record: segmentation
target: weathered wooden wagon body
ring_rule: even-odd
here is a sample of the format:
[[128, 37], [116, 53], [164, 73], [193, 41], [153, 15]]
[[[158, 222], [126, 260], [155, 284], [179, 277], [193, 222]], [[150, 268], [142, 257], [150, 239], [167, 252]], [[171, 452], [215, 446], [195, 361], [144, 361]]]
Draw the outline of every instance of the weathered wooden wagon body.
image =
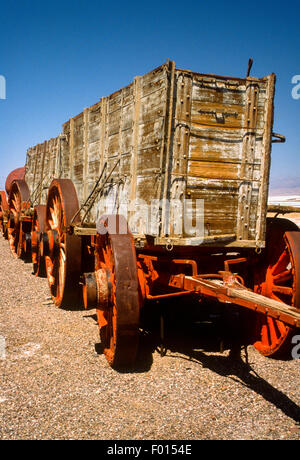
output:
[[[203, 228], [208, 243], [218, 239], [234, 246], [264, 247], [273, 109], [273, 101], [275, 77], [271, 75], [262, 79], [251, 78], [243, 79], [205, 75], [175, 68], [174, 63], [160, 67], [142, 77], [136, 77], [133, 83], [99, 102], [64, 124], [62, 132], [58, 137], [28, 150], [26, 165], [26, 181], [31, 191], [36, 191], [38, 202], [46, 203], [47, 190], [53, 178], [69, 178], [74, 182], [80, 205], [85, 202], [104, 168], [106, 174], [114, 170], [91, 210], [88, 221], [94, 223], [106, 210], [107, 203], [116, 214], [122, 204], [141, 201], [149, 205], [155, 200], [162, 201], [160, 212], [161, 226], [154, 233], [156, 244], [166, 244], [166, 238], [174, 244], [191, 245], [190, 235], [173, 228], [173, 217], [167, 201], [205, 200], [205, 210]], [[143, 222], [131, 231], [145, 236], [150, 233]]]
[[[241, 78], [202, 74], [176, 68], [174, 62], [168, 62], [143, 76], [135, 78], [130, 85], [101, 100], [64, 124], [62, 131], [57, 137], [29, 149], [27, 153], [25, 180], [16, 180], [12, 185], [9, 197], [8, 237], [13, 254], [19, 257], [31, 257], [36, 275], [47, 275], [52, 296], [58, 306], [80, 305], [82, 297], [86, 308], [96, 308], [105, 354], [112, 367], [126, 366], [134, 361], [138, 342], [140, 310], [146, 300], [157, 300], [183, 295], [213, 298], [255, 311], [250, 327], [256, 347], [264, 354], [272, 356], [282, 351], [290, 341], [291, 328], [300, 326], [300, 235], [298, 227], [286, 219], [266, 219], [272, 138], [283, 139], [273, 133], [274, 74], [259, 79], [252, 77]], [[236, 274], [229, 269], [233, 263]]]

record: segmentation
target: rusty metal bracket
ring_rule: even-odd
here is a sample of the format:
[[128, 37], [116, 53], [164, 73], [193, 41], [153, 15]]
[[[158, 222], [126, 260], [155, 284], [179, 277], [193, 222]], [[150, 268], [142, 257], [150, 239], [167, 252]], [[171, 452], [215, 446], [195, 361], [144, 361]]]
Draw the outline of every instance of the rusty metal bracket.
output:
[[247, 79], [250, 75], [251, 69], [253, 64], [253, 60], [251, 57], [248, 62], [248, 67], [246, 77]]
[[172, 259], [172, 263], [180, 265], [190, 265], [192, 268], [192, 274], [193, 276], [197, 276], [198, 275], [198, 271], [197, 264], [195, 260], [185, 259]]
[[286, 141], [286, 140], [285, 136], [281, 135], [277, 133], [272, 133], [272, 137], [276, 138], [274, 139], [272, 139], [272, 143], [285, 143]]

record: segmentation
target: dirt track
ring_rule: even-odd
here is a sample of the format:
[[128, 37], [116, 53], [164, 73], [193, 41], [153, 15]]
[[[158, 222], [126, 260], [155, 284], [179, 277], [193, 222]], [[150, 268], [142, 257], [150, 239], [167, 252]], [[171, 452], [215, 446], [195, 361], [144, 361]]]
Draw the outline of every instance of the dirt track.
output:
[[222, 355], [216, 348], [217, 338], [214, 328], [183, 325], [169, 344], [167, 355], [163, 359], [155, 349], [159, 342], [155, 331], [141, 338], [141, 349], [136, 369], [130, 373], [117, 373], [109, 367], [101, 351], [94, 311], [71, 311], [58, 309], [46, 300], [49, 296], [47, 280], [35, 278], [31, 273], [31, 266], [13, 258], [4, 239], [0, 237], [1, 266], [0, 271], [0, 334], [6, 338], [6, 359], [0, 360], [1, 372], [0, 403], [0, 439], [78, 439], [135, 440], [150, 439], [154, 440], [235, 439], [300, 439], [300, 397], [299, 390], [300, 360], [284, 362], [265, 359], [249, 346], [249, 368], [246, 364], [244, 352], [240, 361], [231, 360], [227, 349]]

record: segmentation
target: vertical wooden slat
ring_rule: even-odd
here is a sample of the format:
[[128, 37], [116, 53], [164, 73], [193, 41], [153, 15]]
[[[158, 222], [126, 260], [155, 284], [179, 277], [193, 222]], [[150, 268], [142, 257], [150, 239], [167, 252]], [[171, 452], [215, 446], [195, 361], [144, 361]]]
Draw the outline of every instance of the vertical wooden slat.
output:
[[165, 164], [166, 168], [164, 176], [163, 193], [163, 202], [161, 220], [162, 225], [161, 228], [161, 236], [164, 236], [166, 232], [164, 231], [168, 228], [169, 214], [169, 208], [166, 204], [166, 200], [169, 194], [168, 193], [170, 186], [171, 171], [172, 163], [170, 162], [171, 154], [171, 145], [172, 127], [174, 120], [173, 114], [174, 100], [175, 71], [175, 62], [171, 60], [169, 64], [170, 74], [170, 78], [168, 99], [167, 108], [167, 125], [165, 145]]
[[41, 170], [40, 184], [39, 188], [38, 199], [38, 204], [40, 204], [41, 203], [43, 187], [44, 183], [44, 170], [45, 160], [47, 145], [47, 141], [45, 141], [43, 145], [42, 161]]
[[164, 107], [164, 111], [163, 115], [164, 119], [164, 123], [162, 125], [161, 141], [160, 152], [160, 167], [158, 184], [157, 191], [155, 198], [159, 200], [162, 200], [163, 196], [163, 180], [166, 168], [165, 156], [166, 148], [165, 142], [166, 132], [166, 124], [168, 105], [168, 93], [169, 89], [168, 78], [168, 69], [166, 63], [165, 66], [165, 78], [166, 86], [165, 91], [167, 95], [166, 97], [166, 101]]
[[[118, 160], [120, 160], [123, 152], [123, 122], [124, 116], [123, 118], [124, 100], [124, 87], [121, 92], [121, 103], [120, 112], [119, 125], [118, 144]], [[120, 179], [121, 171], [121, 162], [119, 162], [118, 175]]]
[[99, 177], [101, 173], [104, 165], [105, 159], [105, 153], [106, 131], [107, 109], [107, 99], [108, 98], [104, 97], [101, 100], [101, 112], [100, 129], [100, 133], [99, 154]]
[[133, 127], [132, 144], [131, 167], [130, 173], [131, 179], [131, 183], [130, 200], [132, 201], [136, 199], [137, 174], [137, 168], [138, 148], [139, 126], [140, 113], [141, 97], [141, 77], [137, 76], [134, 80], [134, 108]]
[[85, 201], [88, 195], [88, 169], [89, 157], [88, 153], [89, 143], [89, 125], [88, 127], [89, 119], [89, 109], [85, 107], [84, 112], [84, 146], [83, 167], [83, 198]]
[[33, 180], [31, 192], [32, 194], [35, 189], [36, 185], [36, 176], [38, 164], [39, 158], [39, 154], [40, 144], [38, 144], [35, 149], [35, 156], [34, 169]]
[[263, 155], [261, 161], [261, 174], [259, 195], [258, 204], [256, 235], [256, 241], [257, 247], [264, 246], [266, 225], [267, 203], [268, 198], [269, 180], [271, 156], [273, 115], [274, 107], [275, 84], [276, 78], [275, 74], [271, 74], [267, 79], [266, 105], [265, 106], [264, 132], [263, 137]]
[[257, 112], [257, 107], [259, 87], [257, 81], [252, 81], [250, 77], [246, 81], [246, 93], [244, 121], [246, 130], [243, 136], [242, 154], [240, 174], [241, 182], [239, 192], [237, 216], [237, 240], [247, 240], [249, 236], [250, 220], [250, 211], [252, 199], [254, 160], [254, 153], [256, 138]]
[[70, 139], [69, 146], [70, 144], [69, 161], [69, 169], [70, 179], [73, 180], [74, 172], [73, 173], [74, 157], [74, 119], [72, 118], [70, 118]]

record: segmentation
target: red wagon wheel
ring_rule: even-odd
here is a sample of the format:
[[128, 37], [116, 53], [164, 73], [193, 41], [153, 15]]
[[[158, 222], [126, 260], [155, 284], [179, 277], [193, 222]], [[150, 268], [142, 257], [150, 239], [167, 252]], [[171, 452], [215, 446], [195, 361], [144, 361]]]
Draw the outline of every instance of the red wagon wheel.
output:
[[4, 191], [0, 191], [0, 231], [2, 235], [6, 238], [7, 238], [7, 225], [6, 218], [7, 220], [9, 210], [8, 205], [6, 194], [6, 192]]
[[54, 179], [51, 184], [49, 189], [46, 208], [45, 229], [47, 233], [43, 235], [43, 254], [45, 257], [46, 271], [52, 297], [58, 307], [68, 307], [77, 306], [82, 304], [82, 294], [79, 288], [81, 269], [81, 238], [70, 233], [68, 228], [72, 218], [79, 209], [77, 194], [73, 182], [69, 179]]
[[[255, 290], [259, 293], [265, 296], [285, 303], [300, 310], [300, 232], [297, 226], [285, 219], [277, 219], [269, 225], [267, 233], [267, 245], [266, 264], [264, 268], [258, 275]], [[257, 350], [265, 356], [274, 357], [285, 357], [289, 355], [292, 347], [291, 342], [291, 335], [294, 333], [292, 329], [280, 321], [263, 315], [258, 315], [257, 325], [259, 338], [254, 344]]]
[[46, 275], [45, 259], [40, 250], [40, 243], [41, 237], [45, 230], [46, 206], [44, 205], [37, 205], [34, 209], [32, 224], [31, 239], [31, 249], [33, 268], [33, 272], [36, 276], [45, 277]]
[[30, 251], [30, 231], [31, 221], [30, 217], [25, 215], [26, 210], [28, 210], [30, 205], [29, 201], [30, 197], [29, 188], [24, 180], [15, 180], [11, 185], [8, 203], [9, 207], [9, 211], [8, 228], [7, 226], [9, 246], [14, 257], [24, 259], [29, 257]]
[[[140, 303], [139, 299], [136, 254], [132, 235], [129, 231], [125, 219], [121, 216], [106, 216], [100, 219], [102, 227], [107, 229], [107, 233], [103, 235], [97, 234], [95, 253], [95, 274], [99, 288], [98, 297], [97, 316], [104, 353], [111, 367], [118, 369], [130, 367], [135, 361], [138, 349], [139, 331], [139, 321]], [[116, 230], [111, 231], [108, 226], [112, 219], [116, 219]], [[118, 228], [126, 228], [126, 233], [118, 234]]]

